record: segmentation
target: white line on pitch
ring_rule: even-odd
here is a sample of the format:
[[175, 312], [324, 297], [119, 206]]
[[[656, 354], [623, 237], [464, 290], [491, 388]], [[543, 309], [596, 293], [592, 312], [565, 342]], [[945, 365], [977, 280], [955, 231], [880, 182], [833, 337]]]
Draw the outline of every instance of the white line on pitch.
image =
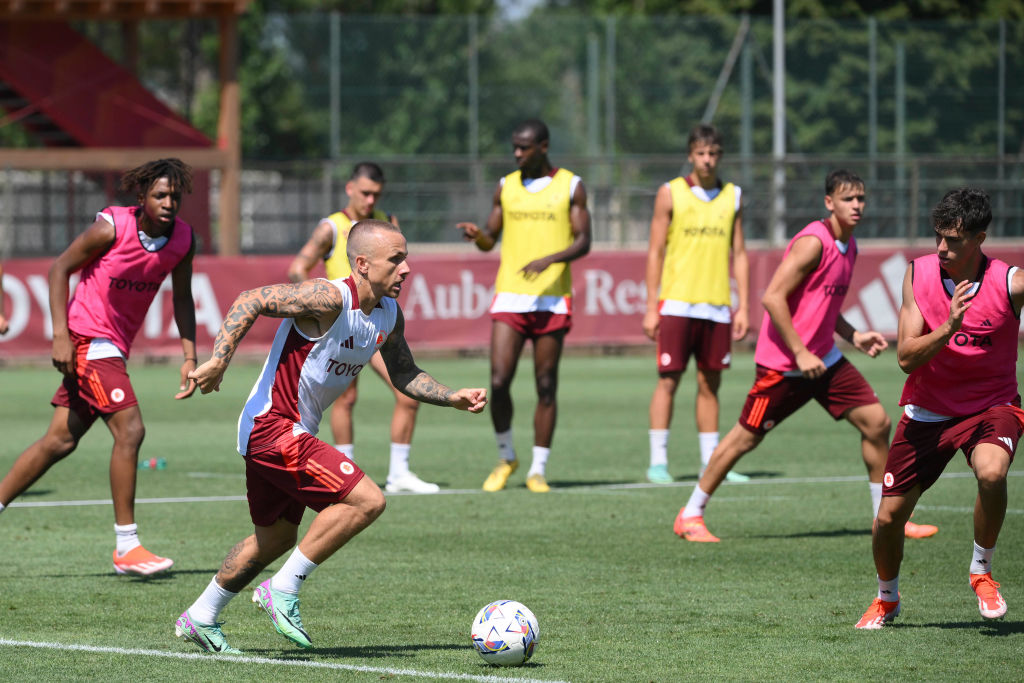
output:
[[[739, 483], [723, 482], [723, 486], [740, 487], [780, 484], [864, 483], [867, 475], [845, 475], [822, 477], [756, 477], [747, 482]], [[619, 491], [637, 489], [659, 489], [694, 486], [696, 479], [676, 481], [670, 484], [655, 484], [646, 482], [577, 486], [561, 488], [556, 483], [551, 492], [564, 494], [589, 493], [596, 491]], [[138, 498], [136, 504], [162, 504], [216, 502], [246, 502], [246, 496], [198, 496], [194, 497], [153, 498]], [[112, 499], [95, 499], [91, 500], [12, 502], [9, 507], [54, 507], [112, 505]], [[482, 489], [473, 489], [443, 489], [437, 493], [425, 494], [406, 492], [384, 494], [390, 496], [484, 495]], [[951, 472], [941, 475], [941, 479], [973, 478], [973, 472]], [[1009, 472], [1008, 477], [1024, 476], [1023, 472]], [[1006, 510], [1010, 513], [1018, 515], [1019, 511]], [[922, 509], [928, 509], [922, 506], [917, 506]]]
[[434, 672], [384, 667], [376, 667], [307, 660], [285, 660], [239, 655], [230, 655], [175, 652], [155, 650], [108, 647], [50, 642], [19, 641], [0, 638], [0, 646], [18, 647], [122, 655], [159, 657], [171, 659], [219, 661], [243, 664], [256, 664], [350, 671], [399, 676], [403, 675], [437, 679], [479, 681], [487, 683], [507, 681], [514, 681], [518, 683], [568, 683], [563, 681], [502, 676], [489, 676], [448, 672]]

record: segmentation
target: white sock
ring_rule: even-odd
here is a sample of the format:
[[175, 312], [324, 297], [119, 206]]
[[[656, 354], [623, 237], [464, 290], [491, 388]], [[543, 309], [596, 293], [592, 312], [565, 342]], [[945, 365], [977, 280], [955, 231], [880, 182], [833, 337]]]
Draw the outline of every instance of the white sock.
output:
[[719, 442], [719, 432], [706, 432], [698, 433], [699, 444], [701, 461], [702, 465], [706, 467], [710, 460], [713, 453]]
[[310, 560], [296, 547], [283, 566], [270, 580], [270, 586], [275, 590], [291, 593], [298, 593], [303, 583], [318, 565]]
[[190, 617], [193, 621], [203, 625], [212, 625], [216, 622], [220, 612], [237, 594], [226, 590], [219, 585], [214, 577], [200, 596], [187, 610]]
[[4, 504], [0, 503], [0, 513], [2, 513], [6, 507]]
[[411, 447], [411, 444], [403, 444], [392, 442], [390, 445], [390, 462], [388, 478], [389, 481], [395, 480], [409, 473], [409, 468], [408, 464]]
[[878, 597], [884, 601], [889, 602], [895, 602], [899, 601], [898, 583], [899, 577], [886, 581], [878, 578], [878, 582], [879, 588]]
[[698, 516], [703, 517], [705, 508], [710, 498], [710, 494], [705, 492], [696, 484], [684, 509], [683, 514], [685, 518]]
[[649, 429], [650, 455], [650, 466], [664, 465], [667, 466], [667, 449], [669, 429]]
[[343, 453], [350, 459], [354, 461], [354, 451], [353, 444], [336, 444], [335, 449]]
[[513, 442], [513, 432], [511, 428], [505, 432], [495, 432], [495, 437], [498, 449], [499, 458], [506, 461], [516, 461], [516, 455]]
[[137, 528], [137, 524], [134, 523], [129, 525], [114, 525], [116, 537], [116, 548], [118, 555], [123, 555], [141, 545], [138, 537]]
[[873, 519], [877, 517], [882, 497], [882, 490], [883, 486], [881, 482], [876, 483], [872, 482], [869, 482], [869, 487], [872, 501], [873, 511]]
[[550, 448], [534, 446], [532, 450], [532, 462], [527, 476], [536, 474], [545, 475], [546, 463], [550, 453]]
[[991, 566], [992, 556], [994, 552], [994, 547], [987, 549], [981, 547], [975, 541], [974, 545], [973, 556], [970, 566], [970, 574], [980, 574], [991, 573]]

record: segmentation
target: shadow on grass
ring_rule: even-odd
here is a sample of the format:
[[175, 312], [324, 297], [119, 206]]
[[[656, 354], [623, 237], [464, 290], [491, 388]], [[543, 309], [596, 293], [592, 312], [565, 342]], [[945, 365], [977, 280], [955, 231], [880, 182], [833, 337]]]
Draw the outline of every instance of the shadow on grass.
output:
[[314, 649], [310, 651], [249, 648], [245, 650], [246, 654], [260, 655], [278, 659], [315, 661], [319, 658], [323, 657], [356, 659], [361, 658], [382, 658], [407, 657], [415, 656], [416, 652], [436, 650], [456, 651], [461, 650], [472, 651], [472, 647], [467, 645], [450, 643], [446, 644], [432, 643], [430, 644], [413, 644], [393, 646], [374, 645], [358, 647], [318, 647], [314, 644]]
[[756, 536], [752, 536], [752, 538], [776, 539], [817, 538], [833, 538], [853, 536], [871, 536], [871, 527], [851, 529], [849, 528], [826, 530], [828, 531], [811, 531], [788, 534], [767, 534]]
[[219, 566], [212, 569], [202, 569], [172, 570], [148, 576], [140, 576], [128, 574], [122, 575], [117, 575], [112, 568], [106, 571], [91, 573], [79, 573], [63, 572], [59, 574], [40, 574], [38, 578], [64, 579], [71, 578], [97, 578], [102, 579], [107, 578], [118, 581], [131, 583], [146, 582], [162, 582], [172, 579], [177, 576], [196, 575], [210, 576], [217, 573]]
[[919, 624], [899, 623], [892, 625], [901, 628], [924, 628], [955, 629], [978, 632], [981, 636], [994, 637], [1004, 637], [1024, 633], [1024, 621], [1012, 621], [996, 620], [994, 621], [963, 621]]

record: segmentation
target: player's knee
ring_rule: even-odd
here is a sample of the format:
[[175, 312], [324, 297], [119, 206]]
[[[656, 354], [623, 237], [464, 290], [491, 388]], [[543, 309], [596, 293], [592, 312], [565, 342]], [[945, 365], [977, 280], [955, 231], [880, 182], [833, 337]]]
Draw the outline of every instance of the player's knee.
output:
[[116, 430], [113, 436], [116, 443], [119, 445], [137, 450], [144, 441], [146, 431], [144, 425], [141, 420], [134, 420], [126, 424], [120, 425]]
[[349, 414], [352, 412], [358, 396], [358, 391], [352, 390], [343, 393], [335, 402], [336, 409], [342, 410]]
[[379, 488], [373, 492], [363, 497], [359, 502], [358, 507], [360, 512], [366, 519], [366, 524], [369, 524], [376, 520], [384, 511], [387, 504], [386, 499]]
[[51, 462], [56, 462], [71, 454], [77, 448], [78, 440], [71, 434], [48, 434], [40, 441], [44, 451], [48, 456]]

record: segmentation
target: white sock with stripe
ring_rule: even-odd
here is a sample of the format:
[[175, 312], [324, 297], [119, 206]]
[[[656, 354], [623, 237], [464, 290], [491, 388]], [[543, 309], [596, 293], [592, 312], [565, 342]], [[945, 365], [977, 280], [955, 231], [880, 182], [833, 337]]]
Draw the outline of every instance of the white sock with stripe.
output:
[[710, 432], [698, 433], [699, 447], [702, 466], [706, 467], [710, 460], [713, 453], [719, 442], [719, 432]]
[[226, 590], [217, 583], [215, 576], [200, 596], [187, 611], [190, 618], [196, 623], [208, 626], [212, 625], [216, 622], [220, 612], [237, 594]]
[[514, 447], [513, 440], [513, 431], [511, 428], [504, 432], [495, 432], [495, 437], [498, 449], [499, 458], [506, 461], [515, 461], [517, 458]]
[[390, 457], [388, 481], [393, 481], [409, 473], [409, 468], [408, 464], [411, 448], [411, 444], [403, 444], [392, 442], [390, 445]]
[[987, 549], [980, 546], [974, 541], [973, 548], [973, 554], [972, 561], [970, 565], [970, 574], [982, 574], [991, 573], [991, 564], [994, 551], [994, 547]]
[[318, 565], [310, 560], [296, 547], [283, 566], [270, 580], [270, 586], [275, 590], [296, 594], [298, 593], [303, 583]]
[[891, 580], [883, 580], [878, 577], [878, 583], [879, 587], [878, 598], [886, 602], [899, 602], [899, 597], [898, 586], [899, 578], [898, 576]]
[[650, 457], [650, 466], [667, 465], [667, 448], [669, 433], [669, 429], [649, 429]]
[[116, 549], [119, 556], [122, 556], [142, 544], [138, 539], [137, 524], [133, 523], [128, 525], [119, 525], [115, 524], [114, 527], [116, 538]]
[[710, 494], [705, 492], [696, 484], [683, 512], [683, 517], [686, 518], [698, 516], [703, 517], [705, 508], [710, 498]]
[[527, 476], [536, 474], [545, 475], [546, 463], [550, 454], [550, 448], [534, 446], [532, 450], [532, 462]]

